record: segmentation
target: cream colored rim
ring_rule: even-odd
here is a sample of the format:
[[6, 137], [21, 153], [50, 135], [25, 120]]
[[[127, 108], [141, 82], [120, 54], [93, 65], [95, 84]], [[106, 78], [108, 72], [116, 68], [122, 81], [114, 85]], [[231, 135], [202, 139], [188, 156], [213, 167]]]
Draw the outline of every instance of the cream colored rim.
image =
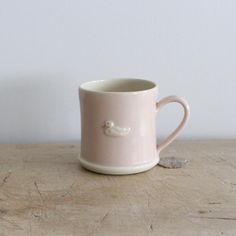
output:
[[136, 93], [144, 93], [146, 92], [157, 88], [157, 85], [153, 82], [148, 80], [133, 78], [115, 78], [116, 79], [90, 81], [83, 83], [79, 86], [79, 89], [84, 91], [93, 93], [112, 94], [117, 94]]
[[79, 157], [80, 164], [85, 168], [91, 171], [104, 174], [117, 175], [125, 175], [138, 173], [146, 171], [152, 168], [158, 164], [159, 160], [158, 156], [157, 159], [154, 161], [140, 165], [138, 165], [127, 167], [108, 166], [98, 165], [99, 164], [94, 164], [83, 159], [84, 158]]

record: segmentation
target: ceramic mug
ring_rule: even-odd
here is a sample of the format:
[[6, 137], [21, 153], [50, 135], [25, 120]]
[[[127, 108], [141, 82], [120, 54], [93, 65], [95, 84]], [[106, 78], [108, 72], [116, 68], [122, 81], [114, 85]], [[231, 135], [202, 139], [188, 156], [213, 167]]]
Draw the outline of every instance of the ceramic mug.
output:
[[[92, 171], [105, 174], [115, 174], [117, 175], [130, 174], [146, 171], [158, 164], [160, 152], [172, 142], [185, 125], [189, 117], [189, 105], [185, 99], [177, 96], [168, 96], [157, 102], [158, 88], [154, 82], [138, 79], [122, 79], [103, 80], [87, 82], [80, 85], [79, 91], [81, 114], [81, 149], [79, 159], [82, 166]], [[156, 117], [160, 109], [167, 104], [172, 102], [176, 102], [182, 105], [184, 113], [183, 119], [179, 125], [163, 142], [158, 145], [156, 143]]]

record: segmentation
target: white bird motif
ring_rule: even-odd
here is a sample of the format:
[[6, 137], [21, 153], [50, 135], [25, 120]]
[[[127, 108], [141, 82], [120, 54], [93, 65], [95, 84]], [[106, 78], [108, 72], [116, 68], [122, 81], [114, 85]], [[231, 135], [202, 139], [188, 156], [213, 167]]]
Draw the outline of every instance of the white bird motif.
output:
[[109, 121], [105, 121], [103, 128], [104, 128], [104, 133], [108, 136], [124, 136], [128, 135], [131, 129], [132, 128], [123, 128], [116, 126], [115, 125], [113, 121], [107, 120]]

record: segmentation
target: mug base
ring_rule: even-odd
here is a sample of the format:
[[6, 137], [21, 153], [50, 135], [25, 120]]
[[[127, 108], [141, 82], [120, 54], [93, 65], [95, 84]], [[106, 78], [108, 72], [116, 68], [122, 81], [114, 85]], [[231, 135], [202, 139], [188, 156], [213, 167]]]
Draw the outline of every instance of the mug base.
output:
[[115, 175], [123, 175], [134, 174], [147, 171], [157, 165], [159, 161], [159, 157], [154, 161], [146, 163], [140, 165], [130, 166], [105, 166], [89, 162], [84, 159], [80, 157], [78, 158], [81, 165], [82, 166], [87, 169], [94, 172], [102, 174]]

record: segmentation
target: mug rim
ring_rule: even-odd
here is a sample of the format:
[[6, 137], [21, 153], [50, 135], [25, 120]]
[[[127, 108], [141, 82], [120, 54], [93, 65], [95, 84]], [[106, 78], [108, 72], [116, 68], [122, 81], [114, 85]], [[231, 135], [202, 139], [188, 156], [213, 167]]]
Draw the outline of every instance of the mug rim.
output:
[[[79, 86], [79, 90], [82, 90], [88, 92], [102, 94], [135, 94], [144, 93], [157, 89], [158, 85], [154, 82], [149, 80], [137, 78], [129, 78], [124, 77], [122, 78], [115, 78], [99, 80], [91, 80], [93, 81], [84, 82]], [[85, 87], [92, 84], [108, 82], [122, 81], [120, 80], [128, 82], [134, 82], [134, 81], [148, 85], [150, 87], [137, 90], [123, 91], [107, 91], [96, 89], [87, 88]]]

